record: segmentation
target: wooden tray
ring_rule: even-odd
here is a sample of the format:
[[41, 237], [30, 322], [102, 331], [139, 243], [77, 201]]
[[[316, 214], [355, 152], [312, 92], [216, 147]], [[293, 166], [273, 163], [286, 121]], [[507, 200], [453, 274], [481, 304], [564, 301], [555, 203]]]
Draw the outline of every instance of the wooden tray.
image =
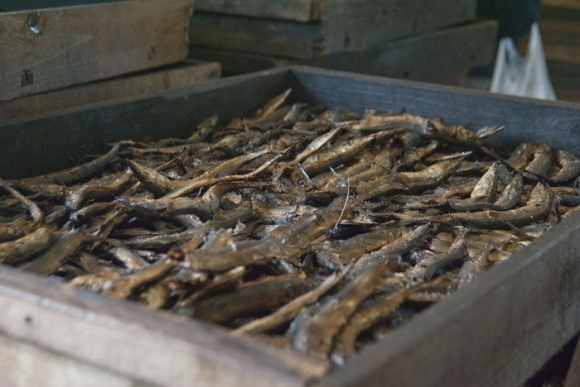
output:
[[[446, 300], [435, 305], [381, 341], [360, 353], [341, 369], [331, 371], [326, 363], [286, 350], [268, 346], [251, 338], [230, 337], [226, 329], [162, 312], [151, 312], [131, 302], [110, 299], [25, 274], [9, 267], [0, 267], [0, 385], [25, 385], [53, 363], [52, 372], [42, 373], [43, 384], [79, 384], [77, 380], [98, 380], [106, 383], [179, 386], [191, 385], [338, 386], [448, 386], [452, 385], [511, 386], [520, 385], [580, 330], [580, 216], [566, 220]], [[192, 127], [212, 114], [219, 113], [222, 121], [254, 112], [271, 97], [292, 86], [293, 100], [357, 110], [371, 107], [384, 112], [404, 106], [409, 113], [444, 117], [449, 124], [470, 122], [476, 127], [501, 123], [508, 127], [495, 140], [496, 145], [511, 147], [523, 141], [547, 142], [554, 147], [576, 152], [580, 143], [580, 109], [577, 105], [498, 96], [486, 93], [301, 67], [291, 67], [223, 79], [112, 104], [88, 107], [0, 124], [0, 177], [13, 178], [67, 167], [84, 154], [107, 151], [102, 142], [128, 138], [139, 139], [189, 135]]]
[[[311, 59], [337, 52], [365, 50], [401, 37], [410, 36], [475, 19], [476, 0], [412, 0], [390, 1], [366, 0], [312, 0], [269, 2], [265, 0], [235, 1], [196, 1], [196, 14], [191, 18], [190, 31], [190, 40], [193, 45], [219, 49], [236, 50], [245, 52], [304, 59]], [[270, 8], [271, 3], [276, 5]]]
[[0, 101], [55, 89], [182, 61], [187, 57], [189, 19], [192, 13], [192, 0], [131, 0], [111, 3], [0, 13]]

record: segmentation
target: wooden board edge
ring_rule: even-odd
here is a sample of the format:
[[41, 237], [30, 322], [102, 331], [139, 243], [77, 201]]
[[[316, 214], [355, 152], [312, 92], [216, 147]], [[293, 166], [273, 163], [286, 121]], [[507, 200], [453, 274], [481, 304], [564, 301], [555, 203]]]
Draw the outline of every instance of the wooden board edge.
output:
[[279, 0], [275, 1], [263, 0], [241, 1], [219, 0], [195, 0], [195, 6], [196, 12], [206, 12], [262, 18], [285, 20], [290, 20], [300, 22], [311, 22], [320, 20], [320, 0]]
[[14, 340], [28, 344], [56, 354], [82, 362], [118, 375], [160, 386], [188, 386], [193, 381], [200, 385], [254, 385], [267, 386], [271, 385], [298, 386], [305, 384], [308, 380], [322, 376], [327, 370], [326, 364], [290, 351], [272, 347], [251, 338], [230, 336], [225, 329], [165, 313], [152, 312], [130, 302], [110, 299], [26, 274], [12, 268], [0, 267], [0, 307], [5, 311], [0, 322], [0, 333]]
[[221, 65], [216, 62], [204, 62], [187, 60], [181, 65], [123, 76], [112, 79], [92, 82], [88, 84], [75, 86], [59, 90], [6, 101], [0, 101], [0, 120], [13, 120], [18, 118], [63, 110], [90, 104], [143, 95], [186, 86], [199, 82], [219, 78], [221, 74]]
[[[187, 58], [189, 39], [188, 26], [193, 10], [193, 0], [168, 0], [161, 4], [155, 0], [132, 0], [98, 4], [82, 5], [0, 13], [0, 19], [4, 26], [3, 35], [0, 41], [0, 60], [7, 64], [0, 76], [0, 100], [7, 100], [69, 86], [180, 62]], [[116, 27], [119, 35], [110, 37], [104, 33]], [[125, 15], [129, 13], [135, 16], [128, 23]], [[30, 27], [26, 24], [29, 17], [35, 25]], [[112, 22], [116, 17], [117, 23]]]
[[580, 4], [578, 1], [574, 0], [544, 0], [541, 4], [545, 7], [561, 8], [568, 9], [575, 9], [580, 10]]
[[[431, 82], [435, 81], [435, 76], [439, 76], [438, 81], [445, 75], [465, 74], [473, 68], [489, 63], [493, 60], [493, 46], [497, 33], [497, 22], [489, 20], [484, 20], [457, 26], [454, 26], [415, 36], [392, 41], [375, 48], [361, 51], [331, 54], [325, 57], [312, 60], [302, 60], [203, 47], [193, 46], [189, 57], [205, 60], [213, 60], [221, 62], [224, 74], [234, 75], [294, 64], [298, 64], [386, 77], [421, 80]], [[443, 54], [440, 46], [455, 35], [469, 47], [456, 56]], [[419, 42], [438, 42], [438, 38], [441, 43], [437, 45], [430, 44], [425, 51], [415, 47]], [[484, 47], [474, 47], [476, 42], [485, 42]], [[428, 67], [428, 72], [420, 69]]]

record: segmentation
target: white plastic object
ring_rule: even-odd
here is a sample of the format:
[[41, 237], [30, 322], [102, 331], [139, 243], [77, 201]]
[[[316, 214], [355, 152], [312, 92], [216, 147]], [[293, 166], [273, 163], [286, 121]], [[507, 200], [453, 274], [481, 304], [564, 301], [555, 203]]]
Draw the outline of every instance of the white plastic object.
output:
[[530, 40], [528, 44], [526, 57], [521, 57], [512, 39], [508, 37], [500, 39], [490, 90], [491, 92], [536, 98], [550, 100], [555, 100], [556, 98], [550, 79], [543, 50], [540, 32], [537, 24], [535, 22], [531, 28]]

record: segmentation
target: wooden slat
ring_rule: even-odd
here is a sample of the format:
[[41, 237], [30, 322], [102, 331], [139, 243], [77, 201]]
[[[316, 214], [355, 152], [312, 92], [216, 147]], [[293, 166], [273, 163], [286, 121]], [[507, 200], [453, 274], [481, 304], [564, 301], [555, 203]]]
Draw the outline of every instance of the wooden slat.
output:
[[235, 75], [293, 63], [360, 73], [440, 83], [450, 76], [467, 74], [473, 68], [485, 65], [493, 61], [495, 39], [497, 34], [497, 24], [492, 21], [481, 21], [455, 27], [450, 27], [408, 38], [393, 41], [373, 49], [356, 52], [338, 53], [312, 60], [300, 60], [245, 53], [237, 51], [221, 50], [197, 47], [193, 47], [190, 56], [197, 59], [218, 61], [222, 63], [224, 74]]
[[51, 387], [72, 386], [95, 387], [129, 387], [134, 386], [134, 381], [130, 379], [87, 364], [71, 358], [66, 357], [0, 334], [0, 385], [7, 387], [23, 387], [36, 386]]
[[187, 57], [188, 24], [192, 9], [192, 0], [132, 0], [112, 3], [47, 9], [32, 12], [25, 11], [0, 14], [0, 62], [2, 66], [0, 73], [0, 101], [131, 72], [178, 62]]
[[320, 0], [278, 0], [274, 1], [268, 0], [195, 0], [195, 7], [196, 11], [244, 16], [248, 16], [260, 18], [269, 18], [307, 22], [320, 20], [319, 8]]
[[475, 0], [463, 0], [458, 4], [457, 0], [408, 0], [397, 2], [378, 2], [370, 0], [337, 0], [320, 3], [320, 23], [304, 23], [221, 14], [196, 12], [191, 21], [190, 30], [190, 39], [192, 44], [198, 46], [301, 59], [311, 59], [338, 52], [366, 50], [395, 39], [415, 35], [443, 27], [475, 19]]
[[580, 10], [580, 2], [577, 0], [543, 0], [542, 4], [546, 7], [553, 7], [571, 9], [576, 9]]
[[138, 382], [159, 386], [217, 385], [222, 386], [302, 386], [308, 379], [321, 376], [326, 370], [326, 363], [313, 360], [287, 350], [277, 349], [251, 339], [231, 337], [223, 328], [211, 326], [174, 315], [154, 313], [128, 301], [121, 302], [33, 277], [9, 268], [0, 268], [0, 307], [3, 312], [0, 321], [0, 331], [4, 336], [107, 371]]
[[370, 48], [398, 38], [416, 35], [448, 26], [474, 20], [476, 16], [476, 0], [407, 0], [383, 2], [374, 0], [338, 0], [321, 3], [321, 32], [325, 39], [322, 43], [322, 50], [323, 54], [345, 51], [358, 51]]
[[568, 63], [580, 64], [580, 12], [577, 12], [577, 18], [573, 18], [569, 20], [557, 18], [544, 18], [540, 20], [539, 25], [541, 33], [545, 56], [548, 61]]
[[104, 80], [51, 92], [16, 99], [8, 101], [0, 101], [0, 120], [5, 120], [51, 112], [94, 103], [158, 92], [168, 89], [189, 86], [194, 83], [211, 79], [220, 78], [221, 68], [218, 62], [204, 62], [188, 60], [182, 64], [172, 67], [124, 76], [109, 80]]
[[190, 43], [195, 46], [234, 50], [238, 51], [296, 58], [311, 58], [320, 55], [321, 48], [319, 44], [323, 39], [317, 24], [307, 23], [299, 23], [267, 19], [262, 19], [196, 12], [191, 19], [190, 28]]
[[435, 82], [448, 75], [465, 74], [475, 67], [485, 65], [493, 61], [494, 45], [497, 33], [497, 24], [492, 21], [482, 21], [454, 27], [446, 28], [403, 39], [392, 41], [375, 48], [361, 52], [339, 53], [330, 55], [326, 57], [303, 63], [314, 66], [346, 71], [414, 80]]

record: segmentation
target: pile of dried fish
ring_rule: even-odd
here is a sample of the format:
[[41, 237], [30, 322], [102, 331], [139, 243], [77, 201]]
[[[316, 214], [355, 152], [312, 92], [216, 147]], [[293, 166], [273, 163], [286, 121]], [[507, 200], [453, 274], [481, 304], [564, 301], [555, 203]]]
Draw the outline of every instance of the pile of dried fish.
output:
[[284, 105], [289, 91], [271, 101], [251, 119], [236, 119], [226, 127], [217, 126], [217, 116], [204, 120], [188, 139], [169, 138], [155, 142], [120, 141], [106, 154], [78, 167], [47, 175], [0, 183], [0, 262], [43, 276], [50, 276], [111, 297], [135, 300], [153, 309], [165, 309], [232, 328], [234, 334], [250, 334], [279, 345], [330, 358], [339, 364], [364, 346], [385, 335], [428, 306], [444, 298], [514, 252], [576, 210], [580, 200], [574, 181], [580, 172], [580, 161], [569, 153], [541, 144], [523, 144], [506, 158], [486, 146], [485, 140], [503, 128], [490, 126], [473, 132], [465, 126], [447, 126], [439, 119], [428, 119], [399, 112], [380, 114], [369, 110], [361, 117], [347, 111], [302, 104]]

